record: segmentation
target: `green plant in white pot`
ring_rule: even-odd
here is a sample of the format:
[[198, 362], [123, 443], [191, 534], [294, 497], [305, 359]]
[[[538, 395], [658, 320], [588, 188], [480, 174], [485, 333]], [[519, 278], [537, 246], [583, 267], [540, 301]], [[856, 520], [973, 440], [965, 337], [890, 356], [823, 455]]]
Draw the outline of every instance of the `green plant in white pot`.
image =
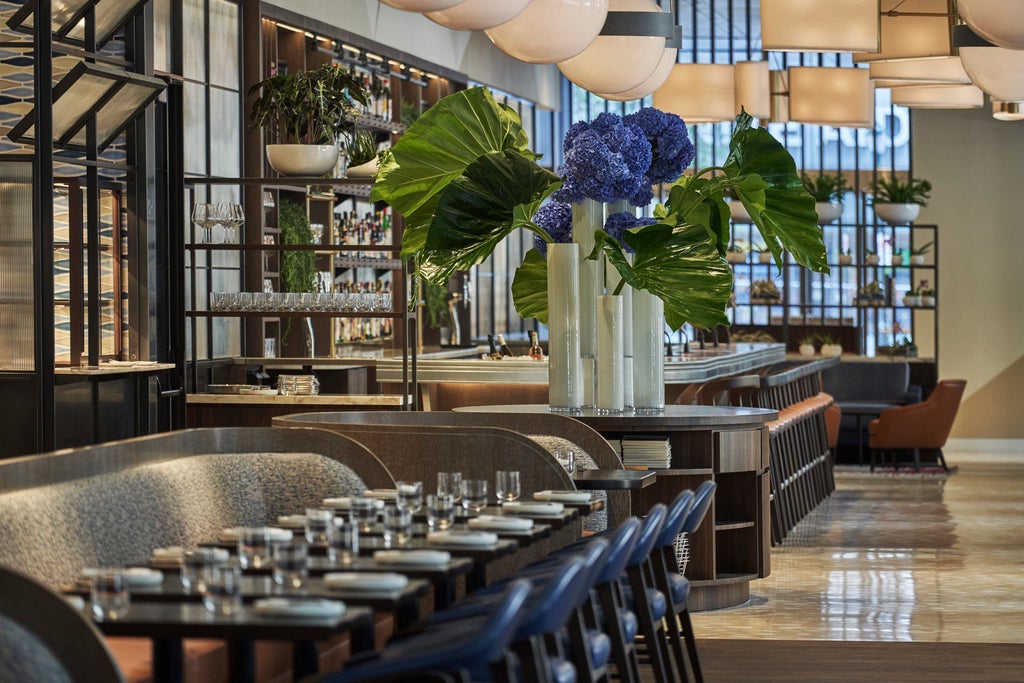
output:
[[359, 77], [348, 69], [330, 63], [313, 70], [276, 74], [254, 85], [248, 95], [254, 98], [250, 112], [251, 126], [265, 130], [267, 137], [267, 155], [269, 163], [279, 174], [296, 176], [321, 176], [333, 170], [338, 158], [338, 135], [348, 124], [349, 115], [355, 113], [354, 101], [367, 106], [370, 98]]
[[804, 356], [814, 356], [817, 351], [815, 343], [816, 339], [813, 335], [807, 335], [800, 339], [799, 348], [799, 353]]
[[926, 206], [933, 186], [929, 181], [910, 177], [904, 180], [897, 176], [887, 178], [881, 177], [872, 182], [872, 203], [876, 216], [890, 224], [905, 224], [913, 222], [919, 214], [921, 207]]
[[801, 173], [801, 180], [805, 188], [815, 200], [815, 208], [818, 215], [818, 223], [822, 225], [833, 222], [841, 216], [843, 207], [842, 202], [843, 196], [847, 189], [846, 180], [842, 173], [834, 175], [822, 173], [813, 178], [805, 173]]

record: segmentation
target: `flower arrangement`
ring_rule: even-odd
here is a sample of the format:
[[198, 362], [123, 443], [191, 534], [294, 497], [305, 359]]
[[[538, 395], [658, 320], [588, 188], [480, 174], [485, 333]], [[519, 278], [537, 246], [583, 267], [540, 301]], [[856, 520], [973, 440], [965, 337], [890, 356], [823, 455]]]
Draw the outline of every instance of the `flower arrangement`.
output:
[[678, 116], [666, 113], [651, 107], [647, 107], [624, 117], [624, 123], [637, 125], [643, 132], [651, 146], [652, 159], [646, 174], [648, 185], [656, 183], [672, 183], [678, 179], [695, 158], [695, 148], [689, 136], [685, 122]]
[[[552, 243], [567, 243], [572, 241], [572, 209], [571, 204], [554, 200], [543, 205], [533, 216], [533, 222], [546, 232]], [[534, 247], [546, 258], [548, 240], [538, 233], [534, 233]]]
[[[406, 219], [401, 255], [415, 259], [417, 275], [438, 284], [486, 259], [506, 236], [519, 227], [533, 231], [545, 243], [556, 239], [534, 216], [552, 193], [562, 202], [587, 197], [600, 201], [637, 200], [648, 194], [654, 155], [679, 154], [671, 161], [663, 159], [665, 169], [688, 163], [690, 151], [673, 122], [649, 126], [653, 145], [643, 127], [658, 118], [649, 112], [629, 123], [612, 114], [601, 114], [594, 122], [573, 124], [565, 138], [566, 167], [564, 180], [537, 165], [516, 112], [495, 102], [485, 88], [472, 88], [449, 95], [427, 110], [384, 156], [370, 200], [387, 202]], [[751, 117], [743, 113], [737, 119], [724, 164], [681, 176], [670, 186], [665, 203], [655, 206], [653, 224], [622, 228], [620, 240], [601, 229], [596, 231], [592, 259], [603, 253], [625, 283], [662, 299], [668, 324], [675, 329], [687, 322], [706, 329], [727, 321], [725, 310], [732, 291], [732, 272], [724, 258], [729, 241], [729, 210], [721, 195], [731, 189], [748, 210], [776, 263], [781, 264], [783, 249], [790, 252], [794, 261], [820, 272], [828, 272], [821, 229], [817, 226], [813, 200], [800, 182], [792, 156], [764, 129], [753, 127]], [[531, 249], [517, 272], [511, 289], [519, 315], [547, 322], [546, 261], [540, 250]], [[636, 252], [627, 259], [626, 247]]]
[[626, 253], [633, 254], [634, 250], [624, 239], [625, 233], [629, 230], [636, 228], [654, 224], [657, 220], [650, 218], [638, 217], [631, 213], [627, 212], [622, 212], [613, 214], [607, 218], [604, 227], [604, 231], [617, 242], [621, 245], [623, 249]]

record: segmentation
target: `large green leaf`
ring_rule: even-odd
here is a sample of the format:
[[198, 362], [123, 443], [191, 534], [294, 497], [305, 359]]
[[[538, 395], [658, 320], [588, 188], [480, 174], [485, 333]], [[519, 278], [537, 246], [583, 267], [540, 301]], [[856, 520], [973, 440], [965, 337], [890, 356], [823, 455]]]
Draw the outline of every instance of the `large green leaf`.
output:
[[495, 102], [487, 90], [479, 87], [458, 92], [444, 98], [426, 111], [402, 136], [386, 156], [377, 176], [371, 195], [371, 201], [385, 201], [405, 218], [402, 252], [405, 258], [422, 249], [441, 194], [452, 181], [461, 176], [467, 167], [483, 155], [504, 150], [517, 150], [525, 157], [534, 157], [527, 147], [527, 138], [517, 114], [509, 108]]
[[535, 318], [543, 324], [548, 324], [547, 275], [547, 262], [537, 249], [532, 249], [527, 252], [523, 262], [516, 271], [511, 288], [514, 302], [517, 312], [524, 318]]
[[429, 281], [441, 284], [457, 271], [466, 270], [485, 260], [502, 240], [519, 227], [533, 228], [531, 218], [545, 198], [558, 187], [558, 177], [516, 151], [509, 150], [482, 155], [467, 167], [462, 175], [451, 182], [440, 195], [435, 214], [426, 236], [424, 256], [421, 272]]
[[745, 181], [732, 186], [747, 209], [776, 262], [781, 267], [783, 250], [789, 251], [796, 262], [817, 272], [829, 272], [821, 229], [818, 225], [813, 198], [804, 188], [791, 155], [767, 130], [751, 126], [751, 117], [742, 113], [737, 119], [737, 125], [730, 142], [730, 153], [725, 164], [726, 174], [735, 180], [756, 174], [769, 186], [761, 192]]
[[635, 250], [632, 265], [628, 261], [622, 248], [615, 240], [602, 231], [597, 231], [595, 253], [600, 249], [629, 285], [656, 295], [664, 302], [666, 320], [672, 329], [679, 329], [686, 321], [699, 328], [712, 328], [718, 324], [729, 324], [725, 312], [732, 289], [732, 272], [727, 262], [720, 256], [715, 238], [702, 226], [685, 225], [674, 228], [670, 225], [657, 224], [625, 231], [624, 241]]

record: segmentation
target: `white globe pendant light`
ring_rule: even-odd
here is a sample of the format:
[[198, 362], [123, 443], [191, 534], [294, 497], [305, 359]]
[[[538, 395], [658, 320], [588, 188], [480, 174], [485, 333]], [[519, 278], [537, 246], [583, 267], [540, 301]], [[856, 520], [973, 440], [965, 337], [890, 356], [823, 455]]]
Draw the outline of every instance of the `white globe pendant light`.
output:
[[961, 17], [976, 33], [990, 42], [1001, 47], [1020, 50], [1024, 49], [1024, 0], [958, 0], [957, 8]]
[[532, 0], [525, 9], [509, 21], [487, 30], [486, 35], [503, 52], [521, 61], [538, 64], [553, 63], [564, 61], [582, 52], [598, 35], [604, 25], [608, 10], [608, 0]]
[[424, 12], [448, 9], [457, 5], [465, 0], [379, 0], [384, 4], [399, 10], [411, 12]]
[[651, 75], [642, 83], [628, 90], [618, 93], [596, 93], [600, 97], [608, 100], [625, 102], [640, 99], [651, 94], [665, 83], [677, 61], [679, 47], [669, 47], [664, 50], [661, 60]]
[[433, 22], [454, 30], [485, 30], [509, 21], [525, 9], [531, 0], [465, 0], [450, 9], [426, 12], [425, 16]]
[[610, 0], [606, 22], [599, 36], [579, 54], [558, 64], [560, 70], [572, 82], [589, 91], [596, 93], [615, 93], [630, 90], [648, 79], [662, 60], [666, 39], [672, 37], [674, 24], [670, 13], [663, 12], [652, 0]]
[[1024, 101], [1024, 50], [1014, 50], [995, 46], [977, 35], [969, 26], [961, 25], [954, 28], [954, 42], [959, 49], [962, 65], [974, 84], [989, 95], [995, 100], [1012, 102]]

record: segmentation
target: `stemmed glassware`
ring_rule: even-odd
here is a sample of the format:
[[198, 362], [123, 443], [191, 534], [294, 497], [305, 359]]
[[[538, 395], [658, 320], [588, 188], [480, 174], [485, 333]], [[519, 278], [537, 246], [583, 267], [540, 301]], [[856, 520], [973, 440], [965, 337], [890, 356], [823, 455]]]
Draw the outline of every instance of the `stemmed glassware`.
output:
[[224, 243], [239, 243], [239, 230], [244, 223], [245, 219], [243, 207], [239, 204], [231, 203], [223, 203], [218, 205], [220, 209], [221, 222], [225, 230]]
[[194, 205], [191, 218], [196, 225], [202, 229], [202, 239], [204, 243], [213, 243], [213, 228], [218, 225], [222, 226], [224, 230], [223, 243], [238, 243], [239, 239], [238, 229], [244, 224], [245, 219], [243, 207], [239, 204], [229, 203], [204, 203]]
[[209, 244], [212, 240], [212, 228], [218, 222], [212, 215], [214, 205], [205, 203], [195, 204], [192, 211], [191, 219], [194, 224], [202, 230], [202, 241]]

